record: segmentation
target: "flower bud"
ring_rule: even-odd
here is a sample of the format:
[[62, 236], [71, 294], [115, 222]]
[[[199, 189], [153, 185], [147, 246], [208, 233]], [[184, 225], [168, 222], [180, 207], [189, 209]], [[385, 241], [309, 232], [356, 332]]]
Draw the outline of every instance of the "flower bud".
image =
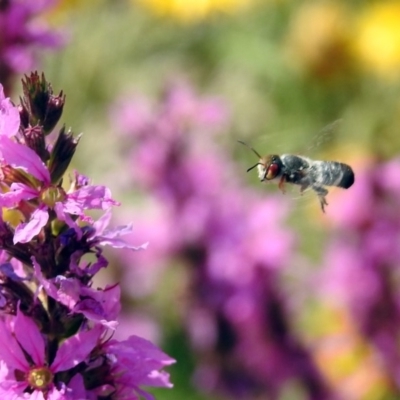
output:
[[54, 184], [58, 183], [64, 174], [67, 169], [72, 158], [74, 154], [80, 138], [80, 134], [77, 138], [74, 138], [71, 130], [65, 131], [65, 126], [63, 126], [55, 143], [51, 153], [49, 162], [48, 167], [51, 176], [51, 180]]
[[29, 76], [25, 76], [25, 80], [22, 80], [24, 96], [21, 100], [22, 109], [20, 115], [24, 127], [27, 128], [27, 120], [26, 116], [27, 114], [30, 126], [41, 125], [45, 134], [46, 135], [51, 132], [61, 117], [65, 100], [62, 90], [58, 96], [54, 96], [51, 85], [46, 80], [43, 73], [40, 77], [36, 71]]
[[37, 153], [44, 163], [50, 158], [49, 153], [46, 148], [45, 137], [42, 127], [39, 125], [33, 126], [35, 127], [28, 126], [23, 132], [26, 144]]

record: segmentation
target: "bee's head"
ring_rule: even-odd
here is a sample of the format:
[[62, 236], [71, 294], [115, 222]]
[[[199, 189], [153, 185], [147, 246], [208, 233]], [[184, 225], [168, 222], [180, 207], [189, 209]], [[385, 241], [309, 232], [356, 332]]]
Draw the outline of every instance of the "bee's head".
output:
[[242, 141], [237, 141], [240, 143], [251, 149], [259, 158], [259, 162], [253, 166], [246, 171], [248, 172], [257, 167], [259, 179], [262, 181], [267, 180], [271, 180], [277, 177], [281, 172], [283, 164], [279, 156], [277, 155], [269, 155], [262, 157], [260, 155], [256, 150], [244, 142]]
[[267, 180], [272, 180], [277, 177], [281, 173], [282, 167], [282, 161], [278, 155], [269, 155], [262, 157], [257, 165], [259, 179], [262, 181]]

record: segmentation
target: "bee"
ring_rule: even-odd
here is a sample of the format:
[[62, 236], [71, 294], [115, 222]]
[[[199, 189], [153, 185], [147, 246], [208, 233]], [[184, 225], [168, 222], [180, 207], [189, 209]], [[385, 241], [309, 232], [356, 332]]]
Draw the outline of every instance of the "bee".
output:
[[350, 188], [353, 184], [355, 179], [353, 170], [349, 165], [335, 161], [325, 161], [313, 160], [304, 156], [288, 154], [279, 155], [273, 154], [262, 156], [252, 147], [242, 141], [237, 141], [253, 151], [260, 160], [246, 171], [248, 172], [257, 167], [258, 172], [258, 176], [261, 182], [268, 181], [279, 181], [278, 186], [283, 193], [285, 183], [288, 183], [300, 186], [300, 193], [303, 193], [306, 189], [310, 188], [317, 194], [322, 211], [325, 212], [325, 208], [328, 204], [326, 198], [328, 191], [324, 186], [334, 186], [346, 189]]

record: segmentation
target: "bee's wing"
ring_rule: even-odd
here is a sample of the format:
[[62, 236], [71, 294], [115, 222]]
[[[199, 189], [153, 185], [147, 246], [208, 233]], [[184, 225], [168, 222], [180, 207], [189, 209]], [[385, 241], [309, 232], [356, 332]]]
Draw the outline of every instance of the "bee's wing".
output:
[[321, 147], [327, 144], [334, 139], [335, 133], [339, 130], [343, 123], [343, 119], [337, 119], [324, 127], [320, 130], [311, 138], [304, 154], [309, 154], [316, 151]]
[[325, 126], [316, 133], [314, 134], [307, 134], [304, 129], [300, 130], [305, 134], [299, 132], [300, 129], [292, 128], [273, 133], [263, 134], [260, 138], [253, 140], [253, 144], [259, 149], [265, 149], [263, 150], [257, 150], [262, 153], [289, 154], [295, 154], [312, 157], [313, 153], [317, 153], [320, 148], [327, 144], [335, 138], [335, 134], [340, 128], [343, 122], [343, 119], [337, 119]]

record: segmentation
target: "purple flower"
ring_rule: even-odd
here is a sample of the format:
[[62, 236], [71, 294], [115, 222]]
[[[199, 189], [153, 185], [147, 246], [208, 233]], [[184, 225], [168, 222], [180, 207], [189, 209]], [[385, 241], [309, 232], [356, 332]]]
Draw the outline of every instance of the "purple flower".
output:
[[[3, 368], [8, 371], [0, 383], [0, 390], [5, 398], [15, 398], [22, 395], [28, 389], [33, 399], [45, 392], [49, 397], [67, 394], [67, 388], [61, 377], [62, 373], [72, 369], [86, 360], [95, 347], [100, 337], [101, 329], [94, 329], [78, 333], [62, 342], [59, 346], [54, 357], [49, 361], [49, 350], [50, 342], [46, 341], [35, 323], [18, 310], [17, 315], [6, 322], [0, 320], [0, 358], [3, 362]], [[74, 398], [73, 391], [69, 390], [68, 395], [61, 398]]]
[[[147, 400], [152, 400], [154, 397], [140, 388], [140, 386], [165, 387], [169, 388], [173, 387], [169, 381], [169, 375], [161, 369], [176, 362], [161, 351], [150, 342], [142, 338], [135, 336], [130, 336], [127, 340], [118, 342], [119, 341], [111, 340], [104, 345], [103, 349], [107, 355], [111, 366], [111, 374], [115, 377], [114, 381], [115, 385], [115, 397], [119, 399], [133, 400], [142, 396]], [[137, 398], [132, 396], [132, 390], [136, 394]]]
[[[135, 338], [122, 342], [108, 340], [118, 325], [117, 321], [121, 306], [119, 284], [114, 284], [101, 288], [93, 288], [93, 277], [102, 268], [107, 267], [108, 261], [102, 251], [103, 245], [134, 250], [144, 249], [146, 245], [134, 246], [120, 238], [131, 232], [131, 224], [109, 229], [110, 207], [117, 204], [107, 187], [90, 185], [88, 178], [75, 172], [70, 188], [66, 191], [61, 184], [78, 143], [72, 133], [62, 128], [53, 143], [48, 143], [48, 134], [61, 116], [65, 97], [53, 95], [50, 85], [43, 76], [33, 73], [23, 81], [24, 94], [21, 106], [17, 109], [1, 93], [0, 134], [0, 180], [2, 188], [0, 201], [3, 211], [0, 221], [0, 393], [5, 399], [28, 398], [46, 400], [56, 399], [71, 400], [80, 399], [115, 398], [117, 392], [125, 399], [137, 399], [140, 394], [151, 397], [142, 390], [142, 385], [171, 387], [168, 375], [161, 369], [174, 361], [144, 339]], [[96, 222], [84, 212], [95, 209], [105, 210], [103, 214]], [[129, 365], [125, 359], [131, 355], [136, 357]]]
[[60, 34], [55, 32], [44, 24], [35, 19], [38, 15], [47, 11], [55, 4], [55, 0], [40, 0], [32, 2], [21, 0], [6, 0], [1, 2], [0, 11], [0, 29], [2, 36], [0, 51], [0, 63], [1, 67], [0, 80], [6, 87], [8, 92], [12, 80], [15, 74], [25, 73], [34, 67], [35, 59], [35, 53], [38, 48], [58, 48], [63, 44], [63, 40]]
[[398, 342], [400, 335], [400, 291], [398, 285], [398, 270], [400, 266], [400, 221], [398, 214], [400, 203], [400, 163], [397, 158], [385, 163], [367, 163], [357, 171], [358, 178], [354, 186], [353, 199], [349, 198], [342, 202], [340, 196], [336, 199], [329, 215], [337, 227], [337, 235], [329, 244], [325, 257], [326, 269], [322, 276], [324, 295], [329, 292], [332, 300], [349, 309], [355, 325], [359, 331], [375, 350], [385, 372], [400, 392], [400, 354], [398, 350]]
[[93, 224], [93, 231], [88, 234], [88, 241], [92, 246], [96, 245], [96, 246], [100, 245], [103, 246], [108, 245], [114, 248], [125, 248], [133, 250], [139, 250], [147, 248], [147, 243], [140, 246], [133, 246], [128, 243], [120, 238], [121, 236], [129, 234], [132, 232], [132, 226], [131, 224], [123, 226], [120, 226], [111, 230], [106, 229], [108, 226], [111, 219], [111, 212], [107, 212], [95, 222]]
[[[0, 161], [15, 170], [20, 170], [24, 172], [24, 176], [20, 178], [22, 182], [13, 182], [10, 186], [10, 191], [0, 195], [0, 204], [4, 207], [12, 207], [17, 205], [22, 201], [31, 201], [36, 198], [39, 202], [39, 207], [34, 210], [30, 216], [28, 222], [19, 224], [16, 228], [14, 238], [14, 243], [26, 243], [36, 236], [47, 223], [49, 209], [54, 209], [60, 220], [64, 221], [72, 227], [77, 227], [76, 223], [67, 216], [75, 215], [85, 219], [84, 211], [90, 209], [101, 209], [105, 210], [114, 205], [120, 204], [111, 198], [110, 190], [104, 186], [84, 186], [70, 193], [66, 192], [57, 185], [52, 184], [49, 171], [39, 156], [30, 148], [14, 142], [11, 138], [2, 135], [0, 139]], [[14, 171], [9, 171], [10, 176]]]
[[[206, 99], [199, 98], [187, 87], [178, 86], [169, 88], [151, 115], [149, 105], [137, 107], [139, 103], [137, 99], [121, 108], [127, 119], [121, 122], [132, 136], [124, 135], [124, 153], [132, 141], [129, 163], [133, 183], [142, 186], [160, 218], [146, 219], [139, 227], [138, 235], [160, 239], [163, 245], [149, 243], [148, 255], [143, 254], [142, 265], [147, 258], [149, 271], [155, 270], [154, 265], [187, 265], [186, 304], [181, 305], [187, 316], [183, 322], [197, 357], [195, 380], [199, 387], [206, 391], [219, 391], [240, 398], [278, 398], [286, 383], [293, 380], [298, 381], [310, 399], [330, 400], [334, 397], [313, 362], [310, 352], [297, 336], [291, 324], [279, 282], [280, 274], [291, 259], [295, 242], [293, 233], [283, 224], [287, 209], [282, 197], [260, 196], [249, 190], [238, 180], [239, 173], [234, 163], [216, 142], [214, 135], [227, 126], [225, 106]], [[120, 262], [127, 265], [124, 271], [130, 277], [136, 273], [129, 268], [129, 259], [123, 258]]]
[[[173, 387], [169, 381], [169, 375], [160, 369], [175, 362], [147, 340], [133, 336], [124, 341], [109, 340], [102, 343], [102, 331], [100, 327], [77, 333], [60, 343], [54, 355], [49, 343], [33, 321], [18, 311], [16, 317], [10, 318], [5, 322], [0, 320], [0, 358], [2, 362], [1, 369], [0, 394], [5, 398], [18, 398], [28, 391], [31, 398], [58, 398], [63, 399], [92, 398], [109, 395], [119, 399], [138, 399], [142, 396], [149, 400], [154, 397], [142, 390], [141, 386], [168, 387]], [[100, 365], [107, 369], [107, 377], [96, 390], [86, 390], [84, 384], [84, 377], [89, 374], [94, 380]], [[97, 397], [91, 397], [90, 392], [94, 392]], [[41, 397], [45, 392], [47, 397]]]

